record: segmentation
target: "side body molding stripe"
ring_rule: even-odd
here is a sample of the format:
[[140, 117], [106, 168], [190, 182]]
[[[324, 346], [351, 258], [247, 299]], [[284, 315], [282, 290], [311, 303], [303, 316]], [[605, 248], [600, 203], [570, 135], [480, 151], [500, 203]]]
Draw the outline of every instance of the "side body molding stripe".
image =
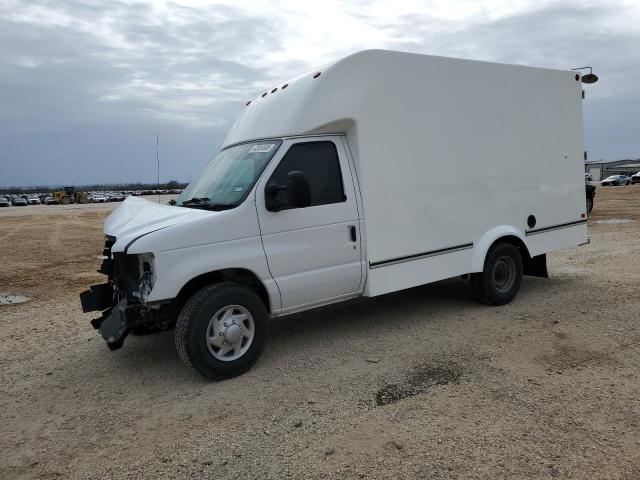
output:
[[527, 236], [535, 235], [540, 233], [544, 233], [550, 231], [569, 227], [582, 224], [587, 222], [587, 219], [580, 220], [561, 224], [526, 231], [525, 234]]
[[473, 242], [453, 246], [435, 250], [418, 253], [410, 255], [383, 260], [369, 263], [369, 268], [372, 269], [388, 266], [396, 264], [435, 256], [469, 249], [473, 248]]

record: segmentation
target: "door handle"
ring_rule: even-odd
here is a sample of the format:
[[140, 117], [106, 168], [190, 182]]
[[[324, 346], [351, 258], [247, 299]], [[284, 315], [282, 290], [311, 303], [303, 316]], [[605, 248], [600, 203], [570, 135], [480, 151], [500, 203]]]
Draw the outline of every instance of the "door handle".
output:
[[357, 240], [357, 236], [356, 227], [353, 225], [349, 226], [350, 238], [352, 242], [356, 242]]

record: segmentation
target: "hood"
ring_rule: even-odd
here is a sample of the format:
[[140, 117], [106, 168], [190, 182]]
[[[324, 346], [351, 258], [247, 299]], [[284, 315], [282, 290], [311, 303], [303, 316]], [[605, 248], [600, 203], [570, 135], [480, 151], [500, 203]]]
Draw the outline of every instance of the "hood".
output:
[[114, 236], [117, 240], [112, 248], [113, 252], [122, 251], [134, 240], [151, 232], [181, 223], [211, 215], [212, 212], [201, 210], [159, 204], [148, 200], [134, 197], [129, 197], [108, 216], [104, 224], [104, 235]]

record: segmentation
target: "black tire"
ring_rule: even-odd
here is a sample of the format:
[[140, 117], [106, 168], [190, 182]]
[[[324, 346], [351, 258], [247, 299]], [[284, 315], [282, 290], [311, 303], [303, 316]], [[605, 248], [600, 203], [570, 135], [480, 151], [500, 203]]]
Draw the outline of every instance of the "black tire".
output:
[[492, 305], [503, 305], [511, 302], [518, 292], [522, 281], [523, 271], [522, 257], [519, 250], [512, 243], [501, 242], [492, 246], [486, 256], [483, 272], [471, 274], [470, 279], [471, 287], [480, 301]]
[[[205, 377], [216, 380], [228, 378], [242, 374], [251, 368], [259, 358], [264, 348], [269, 326], [269, 315], [263, 301], [255, 291], [243, 285], [231, 283], [221, 283], [204, 287], [193, 295], [185, 304], [178, 317], [175, 329], [175, 345], [180, 357], [186, 365], [192, 368]], [[254, 335], [248, 350], [237, 359], [227, 361], [218, 359], [211, 353], [206, 341], [209, 324], [216, 312], [230, 305], [238, 305], [250, 312], [254, 325]]]
[[60, 200], [60, 204], [63, 205], [69, 205], [71, 202], [69, 197], [64, 197]]

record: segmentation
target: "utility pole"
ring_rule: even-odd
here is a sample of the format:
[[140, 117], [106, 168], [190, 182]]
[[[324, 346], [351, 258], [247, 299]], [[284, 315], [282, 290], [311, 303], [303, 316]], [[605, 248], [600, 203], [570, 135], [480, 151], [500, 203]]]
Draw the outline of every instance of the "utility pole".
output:
[[160, 173], [159, 152], [159, 134], [157, 134], [156, 137], [156, 151], [157, 171], [157, 181], [158, 199], [158, 203], [160, 203], [160, 195], [159, 191], [160, 181]]

